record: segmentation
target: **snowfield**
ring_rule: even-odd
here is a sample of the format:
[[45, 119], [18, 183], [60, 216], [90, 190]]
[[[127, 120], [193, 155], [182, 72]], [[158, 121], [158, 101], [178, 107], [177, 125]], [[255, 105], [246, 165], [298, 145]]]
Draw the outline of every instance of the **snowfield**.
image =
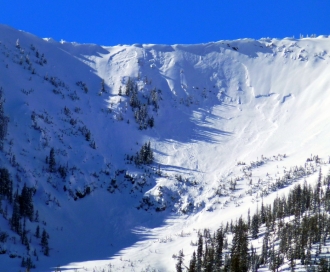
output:
[[[323, 173], [329, 172], [330, 140], [330, 38], [326, 36], [297, 39], [245, 39], [194, 45], [159, 45], [139, 44], [108, 47], [90, 44], [79, 44], [43, 39], [0, 24], [0, 85], [3, 89], [4, 112], [9, 118], [8, 129], [0, 156], [1, 167], [8, 168], [14, 183], [14, 191], [22, 189], [24, 184], [35, 188], [34, 207], [39, 212], [40, 222], [25, 221], [31, 236], [31, 253], [35, 248], [38, 253], [38, 262], [33, 255], [36, 271], [53, 271], [59, 267], [66, 271], [158, 271], [175, 271], [176, 259], [171, 257], [183, 248], [188, 263], [192, 253], [197, 231], [206, 228], [215, 230], [222, 224], [254, 212], [263, 199], [264, 203], [271, 203], [276, 196], [286, 193], [293, 185], [304, 180], [315, 183], [320, 166]], [[10, 271], [19, 271], [22, 258], [28, 253], [19, 241], [19, 236], [10, 229], [9, 220], [13, 206], [3, 197], [2, 208], [8, 207], [8, 219], [0, 215], [0, 230], [8, 232], [9, 237], [4, 245], [8, 253], [0, 256], [0, 265]], [[139, 102], [146, 104], [148, 116], [154, 118], [154, 126], [141, 130], [124, 89], [130, 79], [137, 85]], [[151, 146], [155, 160], [149, 165], [136, 165], [131, 159], [147, 141]], [[295, 166], [309, 168], [308, 174], [291, 178], [283, 189], [276, 190], [271, 186]], [[44, 256], [40, 251], [39, 241], [32, 235], [37, 225], [46, 229], [49, 234], [50, 256]], [[65, 177], [48, 171], [46, 160], [51, 148], [55, 149], [57, 167], [65, 167]], [[317, 155], [322, 159], [319, 163], [305, 161]], [[149, 102], [153, 94], [154, 98], [158, 107]], [[16, 258], [9, 258], [9, 253], [15, 254]], [[123, 94], [118, 96], [121, 87]]]

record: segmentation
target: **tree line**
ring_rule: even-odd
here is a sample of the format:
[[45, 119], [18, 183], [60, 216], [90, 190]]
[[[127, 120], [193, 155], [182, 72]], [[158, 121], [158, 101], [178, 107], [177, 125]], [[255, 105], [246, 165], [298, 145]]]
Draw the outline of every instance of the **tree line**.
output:
[[[295, 185], [286, 196], [276, 197], [272, 204], [268, 205], [261, 203], [261, 207], [250, 217], [250, 212], [246, 219], [240, 218], [234, 222], [227, 222], [212, 234], [208, 229], [198, 233], [197, 248], [194, 252], [188, 266], [183, 266], [184, 254], [181, 250], [177, 257], [176, 271], [203, 272], [237, 272], [256, 271], [260, 268], [267, 268], [271, 271], [280, 271], [283, 264], [287, 264], [292, 272], [298, 267], [310, 271], [330, 271], [329, 256], [322, 249], [330, 237], [330, 174], [323, 178], [320, 170], [318, 179], [314, 186], [306, 183]], [[262, 239], [262, 245], [260, 249], [254, 248], [252, 242], [257, 239]], [[230, 237], [232, 240], [229, 244]]]

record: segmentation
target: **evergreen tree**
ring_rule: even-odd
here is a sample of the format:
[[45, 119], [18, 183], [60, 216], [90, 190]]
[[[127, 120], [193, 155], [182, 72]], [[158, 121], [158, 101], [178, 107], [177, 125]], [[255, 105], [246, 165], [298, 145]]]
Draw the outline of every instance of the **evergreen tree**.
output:
[[20, 210], [19, 206], [18, 193], [16, 193], [14, 198], [13, 207], [13, 211], [12, 216], [10, 221], [11, 229], [17, 233], [19, 234], [21, 233], [20, 228]]
[[30, 271], [31, 268], [35, 268], [35, 266], [31, 258], [32, 257], [28, 257], [26, 261], [26, 266], [25, 267], [27, 268], [27, 272]]
[[133, 82], [130, 77], [129, 79], [128, 77], [128, 80], [125, 87], [125, 94], [126, 96], [130, 96], [133, 91]]
[[147, 106], [144, 104], [142, 105], [141, 105], [135, 110], [134, 115], [136, 121], [139, 125], [139, 129], [142, 130], [147, 128], [149, 119], [148, 114]]
[[211, 245], [206, 247], [204, 259], [203, 264], [204, 262], [204, 267], [203, 271], [206, 272], [213, 272], [214, 270], [214, 247]]
[[65, 180], [65, 179], [67, 175], [68, 170], [64, 165], [63, 167], [62, 165], [58, 167], [58, 173], [60, 174], [61, 178]]
[[231, 269], [231, 259], [229, 254], [225, 254], [224, 263], [224, 267], [223, 272], [229, 272]]
[[40, 238], [40, 231], [39, 224], [36, 228], [35, 235], [36, 238]]
[[151, 148], [151, 147], [150, 140], [146, 146], [146, 151], [147, 153], [146, 158], [146, 162], [147, 164], [151, 164], [152, 163], [154, 158], [152, 149]]
[[201, 234], [200, 233], [198, 238], [197, 253], [197, 272], [201, 272], [202, 270], [202, 265], [203, 249], [203, 238]]
[[250, 267], [252, 272], [257, 272], [259, 268], [260, 260], [260, 256], [256, 254], [256, 250], [254, 249], [252, 245], [251, 246], [251, 251], [250, 249], [251, 254], [250, 259]]
[[149, 120], [147, 122], [151, 129], [154, 125], [154, 117], [153, 116], [147, 119]]
[[263, 239], [262, 249], [261, 258], [261, 264], [266, 264], [268, 259], [269, 242], [269, 233], [268, 229], [267, 229]]
[[2, 150], [3, 141], [7, 133], [7, 131], [9, 119], [5, 114], [4, 111], [4, 106], [5, 100], [3, 97], [3, 90], [1, 86], [0, 89], [0, 136], [1, 148]]
[[252, 218], [251, 229], [252, 238], [254, 239], [258, 238], [259, 226], [259, 216], [258, 214], [254, 214]]
[[37, 222], [39, 222], [39, 214], [38, 210], [36, 210], [35, 217], [34, 221]]
[[33, 197], [33, 189], [31, 188], [29, 188], [24, 184], [21, 195], [19, 197], [20, 211], [20, 215], [24, 217], [27, 217], [31, 220], [29, 221], [33, 221], [34, 209], [32, 195]]
[[265, 208], [263, 203], [263, 199], [262, 201], [260, 214], [260, 218], [261, 224], [267, 223], [266, 222], [266, 213]]
[[41, 243], [42, 251], [45, 256], [49, 256], [49, 248], [48, 239], [49, 237], [46, 231], [45, 230], [44, 228], [42, 234], [41, 239]]
[[312, 265], [312, 260], [311, 253], [310, 249], [308, 249], [306, 255], [305, 265], [306, 267], [310, 267], [311, 263]]
[[49, 155], [49, 170], [51, 173], [55, 172], [56, 162], [55, 157], [55, 153], [54, 148], [51, 148]]
[[273, 247], [271, 251], [270, 252], [269, 269], [274, 272], [277, 272], [279, 268], [283, 263], [283, 256], [280, 255], [279, 251], [277, 251], [276, 252], [274, 243], [273, 242]]
[[318, 272], [328, 272], [330, 271], [329, 262], [327, 259], [323, 258], [321, 258], [320, 261], [318, 269]]
[[101, 84], [101, 90], [100, 88], [101, 93], [105, 92], [105, 84], [104, 79], [102, 79]]
[[222, 259], [224, 240], [224, 233], [222, 229], [223, 228], [221, 228], [217, 230], [215, 240], [215, 270], [219, 272], [222, 265]]
[[144, 144], [141, 148], [140, 151], [135, 158], [135, 163], [138, 164], [150, 164], [152, 163], [154, 158], [152, 148], [151, 150], [150, 140], [149, 142]]
[[31, 257], [27, 257], [27, 259], [25, 259], [24, 257], [22, 258], [21, 267], [26, 268], [27, 268], [26, 272], [30, 271], [31, 268], [35, 268], [35, 266], [31, 259]]
[[21, 263], [21, 267], [25, 268], [26, 266], [26, 262], [24, 257], [23, 256]]
[[183, 263], [184, 257], [183, 250], [181, 250], [180, 249], [179, 254], [177, 258], [176, 271], [179, 272], [183, 272]]
[[129, 103], [132, 108], [138, 108], [140, 106], [140, 102], [138, 98], [138, 95], [137, 90], [138, 89], [134, 88], [130, 95], [130, 99]]
[[90, 141], [91, 139], [91, 133], [88, 129], [85, 134], [85, 137], [86, 141]]
[[190, 261], [188, 272], [197, 272], [197, 260], [195, 250], [193, 253], [192, 259]]
[[0, 168], [0, 195], [7, 197], [7, 198], [11, 203], [12, 199], [12, 196], [13, 184], [8, 171], [6, 168]]
[[249, 257], [248, 248], [248, 237], [247, 230], [248, 232], [247, 224], [242, 220], [244, 219], [240, 218], [237, 225], [235, 227], [234, 234], [231, 251], [231, 271], [234, 272], [244, 272], [248, 271], [248, 261]]

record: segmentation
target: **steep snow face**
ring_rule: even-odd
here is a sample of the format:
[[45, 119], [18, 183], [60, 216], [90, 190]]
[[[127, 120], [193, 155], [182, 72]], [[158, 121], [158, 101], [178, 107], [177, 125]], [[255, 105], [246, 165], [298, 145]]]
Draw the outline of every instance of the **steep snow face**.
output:
[[[182, 142], [196, 141], [209, 143], [217, 139], [227, 143], [216, 147], [221, 148], [244, 148], [253, 149], [254, 155], [262, 153], [260, 148], [266, 145], [271, 149], [275, 147], [282, 151], [295, 150], [302, 145], [308, 145], [308, 136], [312, 131], [319, 134], [324, 122], [325, 114], [316, 119], [310, 110], [317, 109], [324, 113], [329, 89], [329, 81], [326, 76], [329, 59], [328, 51], [329, 43], [328, 38], [288, 40], [263, 40], [259, 41], [249, 40], [226, 41], [202, 45], [178, 45], [172, 46], [150, 45], [139, 45], [108, 48], [110, 53], [102, 56], [89, 56], [89, 63], [112, 88], [112, 93], [116, 94], [121, 83], [120, 75], [152, 79], [152, 84], [163, 91], [164, 104], [171, 103], [175, 108], [166, 107], [159, 115], [161, 125], [170, 118], [173, 129], [166, 125], [155, 128], [160, 139], [170, 139]], [[282, 139], [276, 134], [279, 126], [298, 139], [292, 139], [288, 144], [287, 135]], [[187, 130], [187, 124], [179, 125], [185, 119], [193, 123], [192, 131]], [[203, 127], [203, 132], [199, 133], [199, 127]], [[228, 152], [218, 152], [224, 154], [228, 158]], [[235, 146], [227, 146], [229, 141]], [[295, 133], [300, 128], [301, 133]], [[246, 156], [245, 150], [241, 155]], [[217, 112], [216, 116], [211, 114]]]
[[[258, 160], [266, 163], [261, 170], [254, 170], [253, 179], [265, 178], [272, 174], [276, 176], [279, 168], [303, 165], [312, 152], [327, 160], [330, 151], [329, 136], [330, 131], [328, 106], [330, 102], [329, 53], [330, 39], [326, 37], [299, 40], [289, 39], [278, 40], [274, 39], [224, 41], [198, 45], [150, 45], [140, 44], [109, 47], [56, 42], [50, 39], [42, 40], [28, 33], [20, 32], [5, 26], [0, 26], [0, 87], [3, 87], [4, 111], [9, 118], [8, 131], [0, 157], [2, 165], [8, 168], [16, 186], [21, 190], [24, 182], [36, 188], [34, 200], [42, 221], [47, 222], [51, 248], [50, 257], [43, 257], [35, 264], [45, 271], [57, 265], [114, 257], [111, 263], [119, 268], [129, 264], [121, 259], [132, 261], [137, 272], [150, 265], [162, 271], [172, 271], [174, 267], [171, 255], [190, 243], [189, 233], [204, 227], [215, 228], [228, 219], [235, 219], [254, 205], [250, 200], [261, 195], [259, 190], [249, 193], [248, 179], [236, 165]], [[129, 77], [137, 85], [140, 104], [146, 104], [147, 115], [154, 118], [154, 126], [141, 130], [136, 120], [136, 109], [131, 109], [131, 98], [124, 95]], [[129, 159], [149, 140], [156, 159], [152, 165], [136, 165]], [[64, 167], [66, 177], [48, 171], [49, 166], [45, 161], [51, 148], [55, 149], [57, 167]], [[67, 267], [85, 267], [92, 271], [93, 267], [110, 264], [106, 261], [72, 264]], [[8, 256], [1, 256], [8, 267], [17, 266], [17, 260], [8, 260]], [[11, 250], [19, 255], [26, 254], [22, 248], [10, 246]], [[15, 236], [9, 229], [7, 221], [3, 220], [0, 227]], [[239, 190], [230, 190], [230, 182], [236, 179]], [[157, 107], [149, 103], [152, 95], [157, 95]], [[32, 240], [33, 247], [38, 248], [38, 240]], [[269, 183], [263, 190], [271, 193]], [[31, 222], [31, 230], [37, 226], [37, 222]], [[123, 96], [118, 95], [121, 87]], [[81, 198], [88, 191], [89, 195]]]

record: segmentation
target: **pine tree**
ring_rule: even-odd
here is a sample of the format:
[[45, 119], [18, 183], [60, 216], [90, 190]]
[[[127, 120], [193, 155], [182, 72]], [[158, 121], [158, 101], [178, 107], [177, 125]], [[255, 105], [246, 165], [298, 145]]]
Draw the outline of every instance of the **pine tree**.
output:
[[250, 263], [251, 271], [253, 272], [257, 272], [259, 267], [260, 261], [260, 256], [256, 254], [256, 250], [253, 247], [253, 245], [251, 245], [251, 251], [250, 249], [251, 254], [250, 259]]
[[140, 106], [140, 102], [138, 98], [138, 94], [136, 89], [134, 88], [132, 92], [131, 91], [130, 99], [129, 103], [132, 108], [138, 108]]
[[103, 78], [101, 82], [101, 87], [100, 91], [101, 93], [105, 92], [105, 83]]
[[8, 171], [6, 168], [0, 168], [0, 195], [7, 197], [7, 198], [11, 203], [12, 199], [12, 196], [13, 184]]
[[223, 228], [221, 228], [217, 230], [215, 240], [215, 265], [216, 271], [220, 271], [220, 269], [222, 265], [222, 256], [224, 240], [224, 233], [222, 229]]
[[312, 263], [312, 261], [311, 252], [309, 248], [308, 249], [306, 254], [306, 258], [305, 263], [306, 267], [309, 267]]
[[231, 268], [231, 259], [229, 254], [225, 254], [224, 263], [224, 267], [223, 272], [229, 272]]
[[183, 250], [181, 250], [180, 249], [179, 254], [177, 258], [176, 271], [179, 272], [183, 272], [183, 263], [184, 257]]
[[39, 222], [39, 214], [38, 210], [36, 210], [35, 217], [34, 221], [37, 222]]
[[1, 86], [0, 89], [0, 132], [1, 150], [3, 145], [2, 141], [3, 141], [7, 133], [7, 131], [9, 119], [5, 114], [4, 111], [4, 106], [5, 100], [3, 97], [3, 90]]
[[91, 139], [91, 133], [88, 129], [85, 134], [85, 137], [86, 141], [90, 141]]
[[14, 198], [13, 207], [13, 211], [12, 216], [10, 220], [11, 229], [17, 233], [19, 234], [21, 233], [20, 228], [20, 210], [19, 206], [18, 193], [16, 193]]
[[197, 253], [197, 272], [201, 272], [202, 270], [202, 265], [203, 249], [203, 238], [201, 234], [200, 233], [198, 238]]
[[25, 268], [26, 266], [26, 262], [24, 257], [23, 256], [21, 263], [21, 267]]
[[197, 272], [197, 263], [196, 254], [194, 250], [192, 258], [190, 261], [188, 272]]
[[138, 164], [152, 164], [154, 158], [152, 148], [151, 150], [150, 140], [149, 142], [144, 144], [141, 148], [140, 151], [135, 158], [135, 163]]
[[149, 120], [147, 122], [150, 127], [150, 128], [154, 127], [154, 120], [153, 116], [147, 119]]
[[55, 172], [56, 162], [55, 157], [55, 153], [54, 148], [51, 148], [49, 155], [49, 170], [52, 174], [53, 173]]
[[36, 228], [35, 235], [36, 238], [40, 238], [40, 231], [39, 224]]
[[125, 87], [125, 94], [126, 96], [130, 96], [133, 91], [133, 82], [130, 77], [129, 79], [128, 77], [128, 80]]
[[248, 261], [249, 257], [248, 248], [248, 237], [247, 232], [248, 230], [247, 225], [243, 220], [241, 217], [235, 227], [233, 240], [232, 244], [231, 255], [231, 271], [234, 272], [244, 272], [248, 271]]
[[266, 264], [268, 259], [269, 243], [269, 233], [268, 229], [267, 229], [263, 239], [262, 249], [261, 258], [261, 264]]
[[[33, 262], [32, 261], [31, 257], [27, 257], [26, 262], [24, 258], [23, 259], [21, 264], [23, 268], [24, 267], [27, 268], [26, 272], [30, 271], [31, 268], [35, 268], [35, 266]], [[24, 263], [23, 261], [24, 259]]]
[[207, 250], [205, 250], [204, 265], [204, 272], [213, 272], [214, 270], [214, 247], [211, 245], [207, 247]]
[[45, 230], [44, 228], [43, 230], [41, 239], [41, 243], [42, 251], [45, 256], [49, 256], [49, 248], [48, 239], [49, 237], [46, 231]]
[[151, 146], [150, 141], [149, 141], [146, 147], [147, 154], [146, 157], [146, 162], [147, 164], [151, 164], [152, 163], [154, 158], [152, 148], [151, 150]]
[[262, 201], [260, 214], [260, 218], [261, 224], [267, 223], [266, 222], [266, 213], [265, 208], [263, 203], [263, 199]]
[[31, 220], [29, 221], [33, 221], [34, 209], [32, 196], [33, 194], [33, 189], [26, 186], [26, 184], [24, 184], [21, 195], [19, 197], [20, 211], [20, 215], [24, 217], [27, 217]]
[[252, 238], [254, 239], [258, 238], [259, 226], [259, 216], [258, 214], [254, 214], [252, 218], [251, 229]]
[[277, 272], [279, 268], [283, 263], [283, 258], [278, 251], [275, 250], [275, 246], [273, 242], [273, 247], [270, 253], [269, 269], [274, 272]]

